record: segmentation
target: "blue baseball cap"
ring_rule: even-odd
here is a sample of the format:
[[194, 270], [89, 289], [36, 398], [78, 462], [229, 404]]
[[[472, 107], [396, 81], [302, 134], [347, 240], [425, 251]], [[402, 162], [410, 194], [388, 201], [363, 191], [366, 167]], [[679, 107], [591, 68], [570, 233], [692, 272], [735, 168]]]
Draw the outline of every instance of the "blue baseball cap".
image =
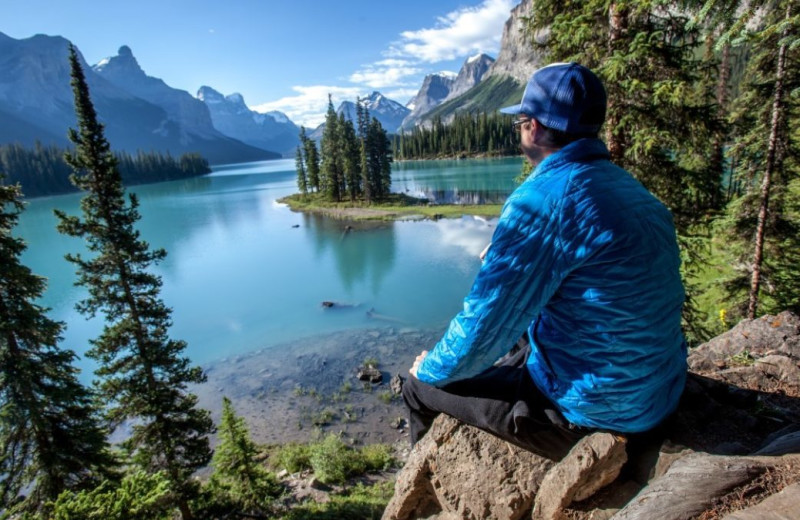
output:
[[533, 73], [526, 87], [520, 104], [501, 109], [500, 112], [508, 114], [525, 114], [531, 116], [547, 127], [570, 134], [597, 134], [605, 118], [607, 97], [606, 92], [600, 80], [591, 70], [577, 63], [557, 63], [540, 68]]

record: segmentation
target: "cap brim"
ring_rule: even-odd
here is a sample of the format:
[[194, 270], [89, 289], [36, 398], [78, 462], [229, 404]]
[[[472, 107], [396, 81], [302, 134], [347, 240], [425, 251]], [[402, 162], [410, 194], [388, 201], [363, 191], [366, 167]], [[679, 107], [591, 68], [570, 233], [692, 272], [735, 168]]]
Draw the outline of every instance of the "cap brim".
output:
[[502, 108], [498, 111], [501, 113], [508, 114], [518, 114], [521, 112], [522, 104], [518, 104], [518, 105], [509, 106], [509, 107]]

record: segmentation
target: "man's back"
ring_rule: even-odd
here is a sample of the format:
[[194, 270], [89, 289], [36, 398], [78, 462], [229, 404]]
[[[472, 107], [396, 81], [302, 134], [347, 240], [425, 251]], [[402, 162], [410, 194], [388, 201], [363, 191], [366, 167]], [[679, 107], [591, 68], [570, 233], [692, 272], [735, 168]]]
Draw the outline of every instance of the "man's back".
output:
[[553, 235], [540, 240], [554, 241], [554, 252], [559, 258], [549, 276], [559, 277], [560, 283], [529, 329], [533, 351], [528, 364], [537, 387], [557, 404], [566, 418], [579, 425], [626, 431], [641, 431], [656, 425], [677, 403], [685, 378], [685, 350], [680, 324], [680, 312], [684, 297], [679, 271], [680, 259], [672, 220], [668, 210], [629, 174], [607, 161], [605, 148], [597, 139], [577, 142], [541, 164], [536, 176], [528, 180], [515, 195], [520, 206], [532, 200], [529, 210], [548, 222], [533, 225], [546, 225]]

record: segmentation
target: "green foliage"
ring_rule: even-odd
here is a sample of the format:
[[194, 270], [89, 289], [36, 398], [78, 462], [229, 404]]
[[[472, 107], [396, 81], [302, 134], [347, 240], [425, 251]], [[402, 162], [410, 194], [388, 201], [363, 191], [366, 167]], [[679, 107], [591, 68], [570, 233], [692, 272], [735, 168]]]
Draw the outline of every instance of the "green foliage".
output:
[[94, 489], [82, 491], [78, 493], [65, 492], [61, 494], [52, 506], [51, 520], [172, 520], [174, 516], [174, 497], [171, 496], [170, 481], [162, 471], [150, 474], [142, 470], [138, 470], [127, 475], [118, 483], [106, 481]]
[[[45, 147], [38, 142], [33, 149], [26, 148], [19, 144], [10, 144], [0, 145], [0, 170], [7, 174], [6, 184], [20, 184], [27, 198], [73, 192], [77, 190], [70, 180], [71, 168], [64, 159], [65, 150], [52, 146]], [[132, 185], [181, 179], [203, 175], [211, 171], [207, 161], [198, 154], [184, 154], [178, 159], [156, 152], [145, 152], [139, 151], [135, 156], [125, 152], [114, 153], [124, 185]]]
[[83, 73], [74, 48], [69, 48], [78, 130], [71, 129], [69, 135], [76, 148], [65, 158], [75, 171], [71, 181], [87, 194], [81, 199], [82, 218], [57, 211], [59, 232], [84, 239], [92, 258], [87, 259], [79, 255], [68, 255], [67, 259], [77, 266], [78, 283], [88, 290], [88, 297], [77, 305], [78, 311], [90, 317], [102, 312], [106, 323], [101, 335], [93, 340], [88, 355], [98, 361], [99, 393], [107, 407], [107, 417], [113, 426], [130, 420], [130, 435], [121, 445], [135, 464], [147, 471], [166, 471], [183, 517], [189, 517], [188, 500], [195, 494], [197, 485], [190, 475], [209, 462], [211, 455], [208, 437], [213, 428], [209, 413], [196, 407], [197, 397], [187, 391], [187, 385], [205, 382], [205, 377], [200, 367], [192, 367], [183, 355], [186, 343], [168, 337], [171, 311], [160, 298], [161, 279], [152, 273], [152, 268], [167, 256], [163, 249], [151, 250], [135, 228], [139, 218], [137, 197], [130, 193], [126, 201], [120, 173], [93, 107]]
[[323, 483], [342, 483], [349, 477], [361, 474], [367, 471], [379, 471], [388, 469], [393, 466], [396, 462], [388, 445], [377, 444], [365, 446], [359, 450], [351, 447], [344, 443], [340, 437], [334, 434], [329, 434], [321, 440], [310, 444], [289, 443], [280, 447], [271, 459], [271, 466], [276, 469], [285, 469], [291, 473], [295, 473], [312, 468], [316, 477]]
[[393, 456], [391, 446], [384, 444], [369, 444], [360, 449], [360, 454], [364, 461], [366, 471], [379, 471], [388, 470], [396, 464], [396, 460]]
[[[357, 130], [352, 120], [346, 118], [344, 113], [336, 115], [330, 95], [325, 124], [321, 142], [322, 154], [322, 164], [318, 168], [316, 147], [315, 143], [306, 136], [305, 129], [301, 128], [300, 138], [304, 151], [302, 162], [299, 152], [297, 162], [298, 186], [303, 193], [300, 180], [302, 172], [308, 171], [308, 184], [316, 191], [323, 193], [325, 200], [338, 203], [346, 199], [353, 203], [362, 199], [366, 204], [386, 198], [390, 195], [392, 153], [388, 137], [378, 120], [374, 118], [370, 121], [368, 111], [359, 98], [357, 105]], [[314, 180], [315, 172], [318, 172], [318, 184]]]
[[104, 477], [112, 477], [116, 462], [109, 452], [105, 429], [101, 427], [98, 413], [91, 393], [79, 383], [73, 363], [76, 357], [73, 352], [56, 346], [65, 325], [47, 318], [47, 310], [35, 303], [41, 297], [46, 285], [45, 279], [35, 275], [19, 261], [25, 247], [24, 241], [11, 235], [22, 210], [21, 195], [18, 186], [0, 186], [0, 324], [0, 505], [0, 512], [14, 502], [7, 512], [41, 511], [45, 503], [55, 499], [62, 491], [95, 485]]
[[224, 397], [221, 422], [218, 430], [219, 442], [212, 459], [212, 467], [214, 468], [209, 487], [220, 502], [225, 504], [228, 511], [232, 508], [250, 514], [268, 512], [272, 499], [280, 493], [280, 489], [273, 475], [257, 462], [258, 448], [250, 438], [244, 419], [236, 415], [229, 398]]
[[343, 483], [349, 475], [364, 473], [366, 466], [364, 461], [354, 449], [348, 446], [337, 435], [329, 434], [322, 441], [311, 445], [309, 461], [317, 479], [324, 483]]
[[454, 120], [446, 126], [441, 118], [434, 117], [429, 128], [415, 127], [410, 132], [394, 136], [393, 147], [395, 156], [400, 160], [415, 159], [425, 159], [466, 155], [511, 155], [519, 152], [518, 138], [512, 127], [510, 116], [497, 113], [478, 113], [462, 112], [455, 115]]
[[379, 368], [380, 364], [378, 359], [374, 357], [369, 357], [364, 359], [363, 364], [366, 367], [371, 367], [377, 369]]
[[378, 396], [379, 400], [385, 404], [389, 404], [393, 401], [394, 397], [394, 394], [390, 391], [383, 391], [378, 394]]
[[358, 484], [342, 493], [332, 495], [329, 503], [321, 503], [307, 502], [292, 509], [281, 519], [288, 520], [352, 520], [375, 519], [380, 518], [394, 492], [394, 482], [387, 481], [371, 486]]
[[296, 473], [311, 468], [310, 457], [310, 448], [308, 444], [292, 443], [288, 443], [281, 446], [276, 453], [271, 459], [271, 465], [277, 469], [285, 469], [291, 473]]

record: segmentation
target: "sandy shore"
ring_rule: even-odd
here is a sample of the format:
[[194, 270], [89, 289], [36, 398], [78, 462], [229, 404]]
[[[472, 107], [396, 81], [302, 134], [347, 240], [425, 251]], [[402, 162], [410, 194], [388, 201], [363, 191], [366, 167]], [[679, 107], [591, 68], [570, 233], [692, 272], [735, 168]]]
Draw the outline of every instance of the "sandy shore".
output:
[[[390, 398], [389, 380], [397, 373], [405, 379], [415, 356], [422, 350], [432, 348], [442, 332], [388, 326], [377, 328], [338, 332], [267, 348], [245, 355], [224, 359], [204, 367], [209, 381], [192, 389], [198, 396], [200, 406], [211, 411], [214, 422], [218, 424], [223, 396], [230, 398], [239, 416], [245, 417], [254, 441], [264, 444], [311, 440], [319, 431], [341, 433], [359, 443], [394, 443], [407, 438], [407, 427], [396, 428], [397, 420], [407, 418], [401, 397]], [[378, 359], [384, 382], [377, 384], [366, 384], [356, 378], [357, 369], [364, 359]]]

